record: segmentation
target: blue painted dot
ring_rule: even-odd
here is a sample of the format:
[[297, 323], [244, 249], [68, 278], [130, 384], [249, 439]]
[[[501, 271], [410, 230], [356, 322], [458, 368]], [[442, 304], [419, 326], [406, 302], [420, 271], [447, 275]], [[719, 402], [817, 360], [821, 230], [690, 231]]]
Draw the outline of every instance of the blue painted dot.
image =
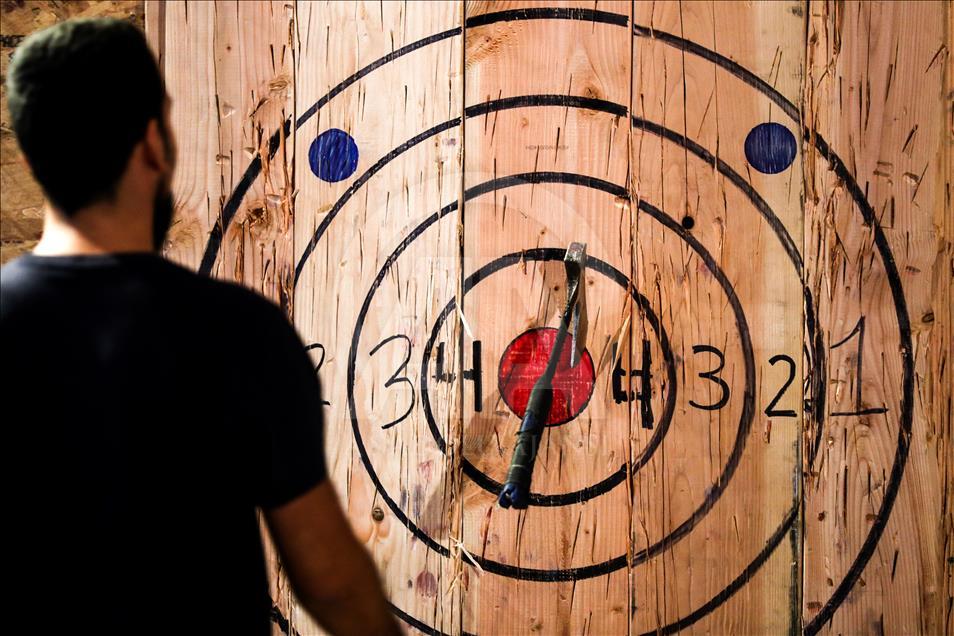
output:
[[767, 174], [777, 174], [788, 168], [794, 161], [797, 150], [797, 143], [794, 135], [783, 125], [776, 123], [763, 123], [753, 127], [745, 139], [744, 148], [745, 155], [750, 165], [760, 172]]
[[354, 139], [345, 131], [334, 128], [321, 133], [312, 143], [309, 149], [309, 161], [312, 172], [319, 178], [328, 182], [337, 182], [349, 178], [355, 171], [357, 166], [359, 153]]

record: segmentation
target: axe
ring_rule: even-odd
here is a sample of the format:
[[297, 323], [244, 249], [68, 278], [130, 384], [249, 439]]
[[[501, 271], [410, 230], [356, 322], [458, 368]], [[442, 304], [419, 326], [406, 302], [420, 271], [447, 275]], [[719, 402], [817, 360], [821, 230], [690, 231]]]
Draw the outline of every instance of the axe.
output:
[[545, 424], [548, 420], [553, 398], [553, 379], [568, 333], [571, 337], [570, 367], [574, 367], [580, 362], [585, 347], [587, 330], [585, 294], [586, 245], [574, 242], [567, 248], [564, 262], [567, 278], [567, 298], [553, 347], [545, 370], [533, 386], [519, 430], [506, 480], [498, 498], [499, 505], [504, 508], [526, 509], [528, 505], [533, 468]]

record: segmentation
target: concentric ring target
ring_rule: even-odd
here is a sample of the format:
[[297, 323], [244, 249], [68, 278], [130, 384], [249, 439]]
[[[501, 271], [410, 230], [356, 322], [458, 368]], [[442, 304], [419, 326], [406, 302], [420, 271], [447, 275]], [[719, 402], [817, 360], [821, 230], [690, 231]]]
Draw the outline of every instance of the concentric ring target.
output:
[[[727, 486], [741, 458], [751, 425], [754, 409], [755, 364], [749, 330], [741, 304], [732, 286], [714, 258], [697, 239], [661, 211], [641, 200], [638, 208], [668, 229], [677, 233], [700, 257], [720, 284], [732, 309], [741, 341], [745, 367], [745, 388], [743, 406], [732, 451], [722, 471], [702, 503], [685, 522], [657, 542], [631, 556], [629, 564], [636, 565], [662, 552], [689, 533], [715, 504]], [[450, 552], [412, 522], [383, 486], [368, 455], [360, 429], [354, 397], [355, 365], [362, 328], [375, 293], [400, 255], [426, 230], [442, 218], [458, 210], [456, 200], [430, 216], [404, 239], [386, 260], [372, 284], [358, 314], [348, 359], [348, 402], [353, 431], [360, 455], [379, 493], [399, 520], [426, 545], [445, 557]], [[624, 554], [599, 563], [582, 567], [562, 569], [534, 569], [508, 565], [478, 556], [473, 557], [485, 571], [514, 578], [533, 581], [561, 581], [578, 580], [601, 575], [626, 566], [628, 557]], [[624, 188], [596, 178], [564, 173], [531, 173], [500, 178], [467, 189], [464, 194], [464, 202], [493, 191], [522, 184], [541, 183], [571, 183], [600, 190], [618, 197], [626, 194]], [[565, 251], [529, 250], [501, 257], [500, 262], [514, 263], [521, 259], [534, 260], [561, 259]], [[622, 274], [597, 258], [593, 258], [594, 269], [615, 272], [625, 279]], [[428, 419], [431, 430], [443, 452], [443, 440], [431, 415]], [[486, 275], [487, 270], [497, 266], [495, 262], [474, 274]], [[557, 505], [569, 503], [565, 495], [559, 497]], [[595, 495], [607, 490], [604, 479]], [[469, 475], [481, 479], [473, 467]]]
[[[667, 377], [665, 407], [659, 423], [645, 448], [630, 464], [629, 471], [634, 473], [647, 462], [661, 443], [669, 427], [675, 406], [677, 389], [676, 370], [669, 338], [646, 298], [633, 288], [631, 292], [634, 301], [644, 314], [659, 342], [664, 355]], [[431, 409], [428, 386], [430, 358], [440, 329], [450, 314], [456, 310], [456, 303], [453, 298], [438, 316], [432, 328], [430, 337], [425, 345], [422, 358], [421, 387], [422, 407], [431, 433], [441, 452], [446, 452], [446, 442], [439, 429]], [[623, 464], [618, 470], [595, 484], [568, 493], [552, 494], [530, 493], [529, 504], [537, 506], [554, 506], [582, 503], [606, 492], [622, 483], [627, 475], [627, 465]], [[470, 275], [464, 282], [463, 291], [465, 295], [483, 279], [503, 269], [523, 262], [546, 261], [562, 261], [566, 250], [554, 248], [538, 248], [498, 258]], [[473, 481], [496, 496], [502, 490], [502, 484], [481, 471], [465, 457], [462, 457], [462, 470]], [[591, 255], [588, 259], [588, 269], [606, 276], [626, 290], [629, 286], [629, 279], [615, 267]], [[501, 181], [502, 188], [512, 185]]]
[[[764, 95], [787, 115], [847, 188], [864, 223], [872, 232], [876, 251], [885, 268], [897, 319], [903, 370], [897, 447], [880, 509], [854, 561], [826, 603], [805, 628], [806, 633], [815, 634], [842, 603], [868, 563], [882, 535], [896, 499], [907, 459], [913, 412], [913, 359], [909, 317], [900, 278], [888, 241], [871, 206], [844, 163], [817, 132], [804, 126], [797, 108], [769, 84], [732, 60], [681, 37], [633, 24], [633, 36], [649, 38], [711, 62]], [[754, 189], [720, 158], [687, 137], [655, 123], [632, 116], [632, 126], [680, 146], [714, 168], [748, 198], [777, 237], [801, 280], [803, 276], [801, 255], [780, 221]], [[797, 499], [758, 555], [727, 587], [687, 615], [660, 629], [663, 634], [681, 630], [712, 611], [738, 590], [771, 555], [795, 523], [800, 503]], [[351, 183], [320, 224], [296, 266], [296, 284], [307, 261], [347, 201], [378, 171], [409, 149], [440, 132], [459, 126], [463, 119], [455, 118], [417, 135], [387, 154]], [[629, 113], [625, 106], [598, 99], [561, 95], [530, 95], [490, 101], [465, 107], [464, 119], [505, 109], [552, 106], [589, 109], [626, 117]], [[536, 8], [486, 14], [467, 19], [466, 28], [516, 20], [583, 20], [601, 25], [631, 27], [627, 16], [597, 10]], [[813, 465], [819, 445], [825, 398], [825, 353], [810, 292], [803, 282], [806, 321], [811, 345], [811, 405], [816, 425], [815, 442], [809, 453], [808, 462]], [[296, 130], [349, 86], [390, 62], [426, 46], [462, 34], [462, 27], [444, 31], [404, 46], [366, 66], [334, 87], [294, 122]], [[199, 271], [209, 273], [215, 263], [225, 228], [229, 225], [250, 186], [261, 172], [261, 160], [256, 156], [222, 210], [221, 219], [210, 234]], [[641, 200], [638, 209], [678, 232], [683, 231], [673, 220]], [[595, 575], [584, 567], [533, 580], [562, 580]], [[277, 151], [282, 135], [290, 134], [292, 125], [290, 118], [270, 139], [269, 158]], [[436, 631], [396, 607], [394, 611], [410, 624], [426, 631]], [[456, 208], [456, 202], [435, 213], [428, 221], [432, 223]], [[450, 551], [436, 542], [431, 547], [446, 557]], [[349, 376], [353, 375], [354, 345], [349, 356]], [[621, 557], [612, 567], [626, 566], [625, 557]], [[357, 342], [361, 327], [356, 326], [353, 343]], [[389, 499], [379, 483], [375, 482], [382, 496]], [[394, 262], [389, 258], [382, 272]], [[740, 423], [739, 438], [745, 437]], [[365, 465], [373, 476], [373, 466]], [[353, 403], [350, 408], [355, 426]], [[692, 527], [688, 526], [676, 540]]]

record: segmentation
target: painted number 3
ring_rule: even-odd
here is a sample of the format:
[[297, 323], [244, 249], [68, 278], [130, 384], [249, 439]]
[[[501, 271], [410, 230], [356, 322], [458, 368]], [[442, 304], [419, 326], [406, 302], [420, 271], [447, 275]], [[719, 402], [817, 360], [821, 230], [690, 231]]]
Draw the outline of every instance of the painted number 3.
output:
[[730, 389], [727, 383], [718, 375], [725, 366], [725, 356], [719, 349], [710, 345], [700, 345], [694, 345], [692, 349], [694, 354], [714, 354], [718, 360], [717, 366], [711, 370], [699, 373], [699, 377], [709, 380], [719, 386], [721, 393], [719, 399], [712, 403], [706, 405], [698, 403], [690, 399], [689, 404], [694, 407], [703, 410], [717, 410], [722, 408], [727, 404], [730, 394]]
[[405, 343], [405, 354], [400, 364], [396, 370], [385, 383], [385, 389], [397, 384], [405, 384], [410, 388], [411, 394], [411, 398], [410, 403], [407, 409], [401, 416], [387, 424], [382, 425], [381, 429], [388, 429], [398, 424], [411, 415], [416, 403], [416, 395], [413, 382], [405, 375], [411, 354], [411, 342], [409, 338], [402, 334], [397, 334], [384, 339], [370, 351], [369, 356], [373, 356], [378, 351], [385, 345], [395, 340], [399, 340]]

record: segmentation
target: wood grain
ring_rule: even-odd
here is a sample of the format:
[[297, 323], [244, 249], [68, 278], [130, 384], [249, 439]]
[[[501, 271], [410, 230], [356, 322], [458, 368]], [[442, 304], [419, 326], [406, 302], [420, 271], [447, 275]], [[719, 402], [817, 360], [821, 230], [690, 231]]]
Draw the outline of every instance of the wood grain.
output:
[[217, 221], [221, 207], [220, 201], [228, 195], [220, 178], [217, 158], [220, 154], [218, 126], [219, 112], [216, 102], [215, 59], [215, 4], [206, 3], [194, 5], [184, 2], [149, 2], [146, 7], [146, 20], [148, 35], [164, 72], [167, 92], [172, 100], [170, 119], [178, 150], [176, 171], [172, 186], [175, 199], [175, 215], [164, 249], [166, 256], [184, 265], [197, 268], [210, 232]]
[[[295, 323], [307, 343], [323, 347], [324, 362], [319, 373], [328, 402], [327, 460], [357, 535], [376, 557], [391, 602], [403, 612], [443, 631], [460, 631], [459, 591], [466, 584], [459, 558], [444, 558], [410, 533], [383, 498], [386, 493], [400, 513], [448, 551], [460, 537], [454, 517], [454, 463], [435, 446], [422, 412], [419, 373], [424, 347], [438, 313], [453, 296], [459, 272], [455, 213], [444, 216], [391, 262], [389, 257], [417, 226], [458, 197], [460, 140], [457, 126], [411, 146], [390, 161], [385, 158], [403, 143], [460, 114], [459, 36], [416, 50], [350, 83], [339, 92], [335, 88], [388, 54], [422, 38], [461, 25], [460, 4], [350, 3], [301, 3], [298, 8], [296, 101], [299, 114], [307, 112], [323, 95], [337, 94], [298, 128], [295, 160], [299, 175], [296, 201], [295, 252], [300, 273], [295, 300]], [[344, 131], [354, 139], [359, 155], [355, 173], [339, 182], [322, 181], [311, 171], [308, 154], [314, 139], [332, 128]], [[454, 384], [433, 384], [430, 397], [436, 420], [445, 429], [459, 422]], [[354, 345], [354, 418], [367, 455], [358, 448], [349, 407], [349, 355]], [[292, 623], [303, 634], [314, 631], [308, 620], [295, 611]], [[447, 347], [445, 363], [455, 369], [454, 346]], [[454, 322], [445, 325], [445, 340], [452, 343]], [[312, 243], [326, 221], [327, 236]], [[367, 295], [376, 278], [381, 283], [373, 297]], [[378, 491], [368, 469], [374, 470], [383, 493]], [[410, 378], [386, 386], [390, 377]], [[411, 406], [410, 416], [394, 424]], [[367, 313], [360, 314], [368, 297]]]
[[[954, 632], [951, 332], [952, 281], [950, 5], [945, 3], [709, 2], [346, 2], [149, 3], [146, 28], [162, 55], [180, 147], [176, 222], [167, 252], [197, 268], [217, 231], [223, 238], [208, 271], [256, 288], [287, 308], [314, 358], [327, 404], [327, 459], [355, 532], [376, 558], [390, 600], [410, 630], [462, 633], [949, 633]], [[624, 470], [619, 484], [584, 501], [503, 511], [474, 475], [504, 481], [519, 418], [502, 398], [497, 366], [515, 336], [556, 323], [566, 290], [560, 252], [571, 241], [585, 241], [592, 260], [586, 278], [590, 327], [586, 345], [596, 367], [592, 394], [579, 417], [546, 431], [534, 475], [534, 491], [550, 496], [580, 490]], [[765, 123], [781, 124], [795, 139], [795, 158], [776, 173], [759, 172], [744, 147], [751, 130]], [[356, 169], [337, 181], [322, 180], [312, 169], [312, 144], [331, 128], [349, 134], [358, 150]], [[276, 630], [318, 633], [273, 572]], [[249, 165], [272, 138], [274, 153], [229, 218], [222, 215]], [[475, 282], [471, 276], [496, 263], [503, 266]]]
[[[619, 103], [626, 112], [629, 99], [631, 40], [627, 28], [571, 17], [506, 20], [467, 30], [465, 100], [467, 107], [528, 95], [585, 97]], [[497, 258], [531, 248], [565, 249], [571, 241], [587, 242], [588, 253], [630, 276], [629, 203], [612, 194], [573, 184], [535, 183], [528, 181], [466, 201], [464, 219], [465, 272], [469, 275]], [[536, 171], [591, 176], [625, 187], [628, 170], [628, 127], [626, 117], [579, 107], [531, 104], [467, 119], [465, 187]], [[484, 280], [464, 299], [464, 311], [474, 337], [482, 342], [484, 401], [482, 412], [475, 413], [470, 384], [464, 388], [465, 457], [498, 482], [505, 481], [519, 419], [501, 400], [497, 387], [497, 364], [509, 342], [528, 329], [557, 326], [565, 297], [566, 275], [559, 261], [520, 263]], [[563, 570], [595, 565], [627, 554], [630, 500], [624, 483], [588, 503], [548, 507], [534, 506], [522, 512], [497, 508], [495, 496], [469, 481], [466, 485], [466, 545], [487, 560], [533, 570]], [[587, 347], [600, 372], [583, 415], [544, 434], [534, 474], [533, 490], [543, 494], [571, 493], [601, 481], [628, 463], [630, 422], [627, 407], [615, 404], [611, 394], [611, 342], [625, 333], [630, 307], [627, 288], [590, 269], [585, 280], [591, 307]], [[626, 630], [630, 594], [626, 566], [587, 579], [559, 582], [524, 581], [512, 576], [482, 576], [477, 581], [478, 626], [506, 633], [618, 633]], [[468, 2], [468, 21], [516, 8], [592, 8], [592, 3], [534, 3]], [[628, 23], [631, 6], [629, 2], [601, 2], [598, 10], [619, 14]], [[630, 348], [623, 346], [618, 353], [627, 357]]]
[[[781, 239], [742, 187], [752, 187], [797, 244], [801, 236], [801, 171], [798, 161], [778, 174], [762, 174], [750, 166], [742, 145], [752, 127], [777, 121], [799, 136], [797, 122], [788, 119], [766, 95], [730, 71], [673, 42], [678, 37], [743, 67], [795, 102], [801, 86], [804, 22], [797, 3], [665, 3], [637, 6], [635, 20], [638, 34], [634, 49], [634, 115], [650, 124], [636, 127], [633, 148], [634, 199], [657, 207], [675, 227], [692, 227], [685, 234], [698, 242], [725, 276], [727, 287], [717, 283], [718, 273], [685, 238], [642, 211], [635, 218], [636, 286], [645, 290], [669, 328], [679, 362], [679, 395], [672, 425], [661, 448], [635, 480], [636, 550], [651, 550], [677, 531], [663, 551], [635, 569], [637, 609], [632, 628], [638, 634], [674, 625], [719, 633], [783, 632], [794, 628], [798, 557], [793, 528], [760, 568], [748, 571], [797, 506], [799, 417], [769, 417], [764, 410], [786, 381], [786, 364], [771, 365], [772, 356], [786, 355], [794, 360], [796, 377], [801, 376], [802, 296], [798, 267], [785, 252]], [[718, 366], [717, 354], [692, 351], [698, 345], [715, 347], [725, 354], [725, 369], [718, 375], [731, 387], [724, 409], [705, 411], [694, 405], [716, 404], [723, 390], [700, 375]], [[781, 396], [780, 409], [798, 409], [802, 398], [796, 382]], [[680, 142], [684, 137], [706, 150], [708, 159]], [[728, 598], [710, 614], [706, 609], [710, 599]], [[743, 312], [739, 315], [731, 309], [730, 293], [736, 295]], [[659, 125], [675, 133], [665, 140], [651, 125]], [[693, 523], [691, 531], [680, 539], [677, 528]], [[751, 347], [750, 371], [746, 372], [745, 349]]]
[[[146, 33], [161, 65], [172, 102], [171, 117], [178, 150], [178, 163], [173, 188], [177, 210], [163, 253], [191, 268], [199, 268], [211, 231], [224, 226], [223, 213], [232, 197], [237, 198], [237, 212], [225, 232], [212, 274], [247, 285], [291, 311], [293, 171], [291, 162], [294, 137], [281, 144], [278, 153], [269, 153], [269, 139], [288, 117], [294, 117], [291, 93], [294, 86], [293, 53], [290, 38], [294, 21], [294, 6], [281, 2], [226, 3], [200, 3], [146, 2]], [[287, 613], [291, 607], [287, 583], [280, 574], [280, 563], [263, 524], [271, 594], [278, 608]], [[249, 163], [257, 158], [264, 170], [242, 197], [236, 196], [236, 187]]]
[[[804, 619], [810, 633], [942, 633], [951, 623], [950, 565], [942, 560], [950, 551], [950, 384], [945, 367], [950, 353], [950, 203], [949, 124], [945, 138], [943, 118], [947, 59], [950, 49], [949, 5], [939, 3], [889, 4], [844, 4], [813, 2], [810, 6], [809, 77], [806, 83], [806, 118], [839, 155], [873, 210], [894, 261], [888, 268], [871, 224], [864, 224], [848, 186], [818, 152], [807, 159], [806, 246], [809, 279], [819, 301], [820, 321], [827, 348], [827, 411], [817, 449], [806, 439], [806, 457], [816, 456], [805, 481], [805, 560]], [[866, 329], [859, 378], [857, 344], [832, 350], [831, 346], [844, 338], [863, 315]], [[886, 407], [887, 413], [848, 417], [829, 414], [853, 409], [859, 385], [864, 408]], [[901, 323], [890, 285], [894, 275], [902, 288], [905, 320]], [[904, 392], [904, 355], [910, 356], [913, 374], [911, 393]], [[827, 613], [832, 595], [845, 599], [833, 616]], [[860, 553], [871, 557], [862, 569], [851, 571]], [[904, 464], [904, 479], [895, 484], [892, 471]], [[905, 409], [910, 409], [908, 431], [903, 424]], [[869, 543], [873, 532], [882, 534], [877, 544]], [[855, 578], [849, 590], [842, 581]]]

